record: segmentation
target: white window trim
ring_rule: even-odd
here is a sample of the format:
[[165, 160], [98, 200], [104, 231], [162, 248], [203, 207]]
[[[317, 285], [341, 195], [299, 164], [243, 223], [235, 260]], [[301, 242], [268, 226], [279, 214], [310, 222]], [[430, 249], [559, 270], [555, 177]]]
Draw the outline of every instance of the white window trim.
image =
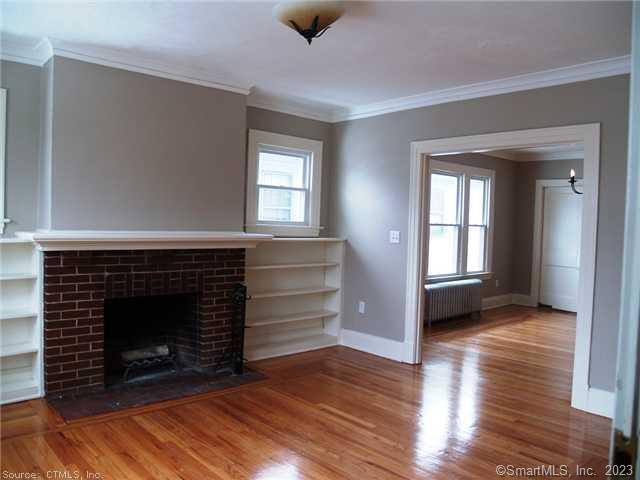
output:
[[5, 217], [6, 213], [5, 207], [6, 199], [5, 195], [6, 179], [6, 164], [5, 160], [6, 156], [6, 108], [7, 90], [0, 87], [0, 235], [4, 234], [5, 225], [11, 221]]
[[[323, 142], [320, 141], [250, 129], [248, 141], [246, 212], [245, 231], [253, 233], [264, 233], [282, 236], [306, 237], [319, 235], [320, 231], [321, 178], [322, 166]], [[310, 193], [307, 206], [308, 212], [308, 224], [304, 225], [262, 222], [258, 222], [258, 187], [257, 182], [259, 149], [260, 145], [276, 149], [281, 148], [310, 153], [310, 166], [309, 185]]]
[[[429, 163], [429, 174], [427, 178], [427, 192], [430, 192], [431, 173], [450, 173], [456, 175], [464, 175], [463, 189], [461, 197], [461, 226], [458, 256], [458, 273], [426, 276], [428, 283], [466, 278], [491, 278], [492, 274], [494, 218], [495, 171], [456, 163], [439, 161], [432, 158]], [[487, 240], [485, 256], [485, 270], [476, 272], [467, 272], [466, 268], [469, 204], [466, 200], [469, 195], [470, 179], [474, 177], [490, 178], [488, 196]], [[426, 211], [428, 216], [430, 211], [428, 204]], [[427, 219], [427, 225], [431, 224]]]

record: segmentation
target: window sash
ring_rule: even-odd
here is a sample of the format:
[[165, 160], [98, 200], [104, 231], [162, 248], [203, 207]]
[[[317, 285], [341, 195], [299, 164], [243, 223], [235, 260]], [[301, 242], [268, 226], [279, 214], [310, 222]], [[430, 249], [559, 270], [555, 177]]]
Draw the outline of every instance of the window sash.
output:
[[482, 256], [482, 264], [480, 269], [473, 269], [473, 270], [469, 268], [469, 242], [467, 242], [467, 249], [466, 272], [467, 274], [471, 274], [482, 273], [487, 271], [487, 259], [488, 237], [488, 228], [483, 225], [467, 225], [467, 236], [471, 226], [472, 227], [481, 229], [482, 235], [482, 244], [481, 248]]
[[[257, 187], [257, 224], [264, 225], [272, 224], [277, 225], [288, 225], [305, 226], [309, 224], [309, 199], [310, 191], [309, 189], [305, 189], [290, 187], [274, 187], [274, 186], [258, 184]], [[275, 210], [291, 210], [294, 208], [290, 206], [260, 206], [260, 191], [264, 189], [267, 190], [276, 190], [296, 192], [304, 192], [304, 220], [299, 222], [294, 221], [280, 220], [261, 220], [260, 217], [261, 208]]]
[[[428, 275], [429, 278], [451, 277], [458, 274], [459, 266], [459, 257], [460, 247], [461, 231], [462, 229], [460, 225], [454, 224], [445, 225], [437, 224], [430, 224], [429, 227], [428, 233], [430, 241], [430, 245], [433, 245], [432, 236], [433, 230], [434, 228], [443, 227], [447, 229], [453, 230], [456, 243], [456, 247], [454, 265], [454, 271], [447, 271], [435, 274]], [[433, 269], [435, 261], [429, 260], [429, 269]]]
[[[313, 154], [309, 152], [296, 151], [282, 147], [274, 148], [276, 147], [260, 145], [258, 149], [257, 173], [256, 178], [258, 182], [256, 186], [256, 224], [261, 225], [276, 225], [309, 226], [309, 216], [311, 194], [310, 183], [310, 176]], [[303, 164], [302, 181], [304, 187], [293, 187], [260, 183], [260, 153], [267, 153], [277, 155], [288, 156], [302, 159]], [[305, 193], [303, 194], [304, 208], [304, 217], [303, 221], [274, 220], [266, 220], [260, 219], [260, 214], [263, 208], [265, 209], [292, 210], [292, 207], [268, 207], [260, 205], [260, 193], [263, 189]]]
[[[457, 218], [458, 223], [431, 223], [431, 205], [428, 214], [429, 233], [434, 226], [451, 227], [458, 227], [457, 250], [457, 271], [452, 273], [433, 275], [427, 275], [427, 279], [436, 279], [442, 277], [451, 277], [472, 274], [479, 274], [489, 271], [490, 249], [489, 241], [491, 228], [490, 221], [493, 206], [491, 202], [491, 194], [495, 177], [487, 171], [487, 175], [475, 173], [471, 170], [478, 170], [471, 167], [466, 169], [463, 165], [452, 164], [452, 171], [431, 166], [429, 174], [429, 182], [430, 186], [434, 175], [449, 175], [458, 177]], [[469, 250], [469, 227], [482, 227], [484, 232], [483, 254], [481, 270], [469, 270], [468, 266], [469, 262], [468, 254]], [[483, 224], [469, 224], [470, 188], [472, 179], [484, 181], [484, 196], [482, 217]]]
[[311, 191], [307, 188], [287, 187], [279, 186], [275, 186], [267, 184], [262, 184], [258, 183], [257, 186], [258, 189], [265, 188], [265, 189], [278, 190], [293, 191], [308, 192]]
[[[435, 175], [454, 177], [457, 181], [456, 202], [456, 212], [455, 216], [456, 220], [456, 223], [448, 225], [453, 225], [461, 226], [462, 222], [462, 196], [463, 176], [462, 174], [444, 171], [436, 170], [432, 170], [430, 175], [430, 179], [432, 179], [434, 174]], [[441, 223], [431, 222], [431, 210], [428, 213], [428, 220], [430, 225], [447, 225], [446, 223]]]
[[309, 189], [310, 179], [309, 181], [312, 159], [312, 152], [305, 152], [288, 149], [284, 147], [276, 148], [272, 146], [259, 145], [258, 150], [257, 173], [256, 177], [258, 186], [273, 186], [274, 188], [281, 187], [277, 185], [263, 184], [260, 183], [260, 154], [264, 153], [283, 156], [287, 156], [301, 159], [303, 163], [302, 184], [303, 182], [304, 187], [283, 187], [286, 188], [298, 188]]
[[[476, 224], [468, 223], [467, 226], [487, 226], [489, 217], [489, 196], [490, 178], [485, 176], [471, 175], [468, 181], [470, 186], [472, 180], [482, 181], [484, 185], [483, 196], [484, 196], [483, 201], [482, 224]], [[469, 196], [469, 202], [470, 200], [470, 194]], [[467, 216], [468, 221], [469, 216]]]

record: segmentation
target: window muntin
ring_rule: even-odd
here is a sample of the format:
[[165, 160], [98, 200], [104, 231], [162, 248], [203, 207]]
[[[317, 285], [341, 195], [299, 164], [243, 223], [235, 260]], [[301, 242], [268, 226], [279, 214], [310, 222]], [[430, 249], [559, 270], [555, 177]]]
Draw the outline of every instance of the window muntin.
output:
[[294, 224], [307, 225], [308, 221], [309, 175], [311, 159], [311, 153], [300, 153], [260, 146], [258, 154], [258, 181], [257, 185], [258, 193], [257, 198], [258, 222]]
[[491, 191], [494, 175], [492, 171], [431, 160], [430, 178], [429, 235], [428, 270], [427, 276], [431, 278], [457, 276], [487, 272], [489, 268], [490, 246]]

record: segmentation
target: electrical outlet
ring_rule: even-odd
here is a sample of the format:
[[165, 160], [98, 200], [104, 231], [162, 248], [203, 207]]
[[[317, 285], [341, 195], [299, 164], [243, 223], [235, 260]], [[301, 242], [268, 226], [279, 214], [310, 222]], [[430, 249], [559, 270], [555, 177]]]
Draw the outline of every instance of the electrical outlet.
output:
[[500, 282], [497, 278], [495, 281], [495, 286], [497, 289], [500, 285]]
[[358, 312], [361, 314], [365, 314], [366, 308], [366, 303], [363, 301], [359, 301], [358, 306]]
[[389, 230], [389, 243], [394, 244], [399, 244], [400, 242], [400, 231], [393, 230]]

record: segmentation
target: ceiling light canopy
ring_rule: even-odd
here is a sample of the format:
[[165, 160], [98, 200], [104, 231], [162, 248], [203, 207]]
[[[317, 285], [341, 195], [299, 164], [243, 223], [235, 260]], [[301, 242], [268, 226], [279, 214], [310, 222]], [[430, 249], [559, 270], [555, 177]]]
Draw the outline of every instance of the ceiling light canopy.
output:
[[274, 7], [273, 14], [276, 19], [288, 27], [296, 31], [302, 36], [311, 44], [312, 40], [323, 35], [330, 26], [332, 24], [344, 14], [344, 8], [341, 2], [321, 1], [301, 1], [297, 2], [287, 2], [278, 4]]

